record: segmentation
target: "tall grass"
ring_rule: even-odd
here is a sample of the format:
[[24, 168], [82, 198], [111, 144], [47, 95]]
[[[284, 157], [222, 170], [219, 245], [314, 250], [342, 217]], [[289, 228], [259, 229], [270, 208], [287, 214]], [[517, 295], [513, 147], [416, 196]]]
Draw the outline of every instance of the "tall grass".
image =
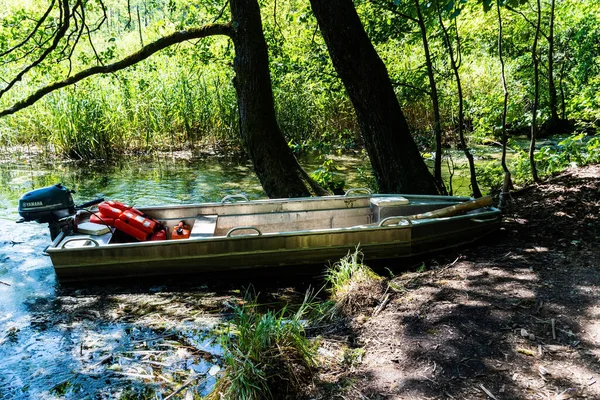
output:
[[34, 106], [8, 118], [2, 118], [0, 122], [0, 144], [7, 146], [25, 144], [50, 145], [58, 153], [69, 158], [82, 159], [103, 159], [128, 151], [150, 151], [192, 148], [204, 141], [237, 141], [237, 101], [231, 81], [232, 73], [209, 67], [199, 72], [166, 57], [158, 57], [117, 75], [94, 77], [74, 86], [51, 93]]
[[226, 350], [224, 358], [225, 372], [209, 398], [241, 399], [248, 400], [271, 399], [284, 397], [287, 393], [296, 392], [309, 382], [312, 375], [312, 370], [316, 365], [316, 345], [306, 338], [305, 331], [306, 320], [310, 315], [313, 306], [311, 297], [309, 293], [295, 312], [285, 307], [277, 311], [268, 310], [262, 314], [255, 299], [250, 299], [243, 305], [236, 308], [232, 324], [232, 334], [224, 337], [223, 345]]

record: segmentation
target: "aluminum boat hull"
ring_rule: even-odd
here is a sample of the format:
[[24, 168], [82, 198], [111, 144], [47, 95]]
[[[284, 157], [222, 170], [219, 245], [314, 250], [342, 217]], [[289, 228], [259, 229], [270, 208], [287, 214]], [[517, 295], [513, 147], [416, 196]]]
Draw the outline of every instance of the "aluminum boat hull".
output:
[[[281, 266], [292, 273], [307, 264], [325, 265], [329, 262], [334, 262], [359, 246], [366, 259], [374, 259], [412, 257], [435, 252], [470, 243], [499, 228], [501, 220], [500, 210], [492, 207], [479, 208], [462, 215], [439, 218], [412, 220], [403, 217], [446, 207], [470, 200], [466, 197], [399, 195], [371, 195], [263, 200], [233, 203], [208, 203], [204, 204], [145, 208], [141, 210], [170, 227], [182, 220], [192, 227], [192, 237], [188, 239], [129, 243], [112, 243], [110, 233], [98, 237], [74, 234], [56, 240], [47, 250], [59, 280], [109, 279], [119, 277], [192, 274]], [[407, 204], [374, 205], [375, 200], [399, 199], [405, 199]], [[194, 228], [201, 233], [194, 236]]]

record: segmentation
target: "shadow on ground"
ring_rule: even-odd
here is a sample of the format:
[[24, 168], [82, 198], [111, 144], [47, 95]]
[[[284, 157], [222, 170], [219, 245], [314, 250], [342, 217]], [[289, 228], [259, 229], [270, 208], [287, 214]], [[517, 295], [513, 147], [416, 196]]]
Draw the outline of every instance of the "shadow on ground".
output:
[[401, 274], [392, 279], [391, 299], [377, 316], [371, 309], [349, 319], [345, 329], [339, 330], [334, 339], [365, 350], [361, 362], [344, 370], [325, 370], [321, 377], [330, 392], [347, 399], [543, 399], [600, 398], [600, 251], [597, 246], [600, 240], [600, 166], [592, 166], [577, 170], [572, 170], [514, 196], [511, 208], [506, 212], [502, 230], [482, 244], [426, 262], [426, 271]]

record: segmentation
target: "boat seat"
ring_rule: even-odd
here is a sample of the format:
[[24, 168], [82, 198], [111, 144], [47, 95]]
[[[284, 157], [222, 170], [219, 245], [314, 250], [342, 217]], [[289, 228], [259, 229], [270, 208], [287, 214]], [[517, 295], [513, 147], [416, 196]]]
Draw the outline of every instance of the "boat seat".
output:
[[373, 211], [374, 221], [378, 222], [390, 216], [403, 215], [403, 211], [410, 202], [407, 198], [399, 196], [394, 196], [392, 197], [372, 197], [370, 201], [371, 208]]
[[405, 205], [409, 204], [409, 200], [404, 197], [398, 196], [393, 197], [373, 197], [370, 201], [372, 206], [387, 207], [392, 206]]
[[199, 215], [195, 218], [190, 235], [190, 238], [210, 237], [214, 236], [215, 229], [218, 215]]
[[80, 234], [69, 235], [64, 237], [61, 241], [56, 247], [59, 248], [79, 248], [91, 246], [96, 248], [96, 244], [92, 242], [96, 242], [98, 246], [101, 246], [109, 244], [112, 237], [112, 232], [111, 232], [100, 235]]

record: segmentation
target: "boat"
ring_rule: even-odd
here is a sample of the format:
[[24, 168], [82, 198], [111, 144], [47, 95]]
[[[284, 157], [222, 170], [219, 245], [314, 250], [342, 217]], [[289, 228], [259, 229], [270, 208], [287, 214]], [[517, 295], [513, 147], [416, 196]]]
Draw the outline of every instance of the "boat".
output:
[[437, 252], [472, 242], [500, 228], [501, 212], [491, 205], [491, 198], [475, 199], [469, 197], [426, 195], [380, 194], [351, 190], [342, 195], [320, 197], [248, 200], [244, 195], [230, 195], [217, 202], [186, 205], [155, 206], [139, 208], [140, 212], [157, 221], [170, 232], [183, 224], [189, 228], [189, 237], [177, 240], [123, 242], [112, 228], [109, 232], [81, 232], [76, 227], [88, 221], [93, 212], [89, 205], [98, 203], [101, 199], [79, 206], [74, 206], [69, 190], [60, 184], [28, 193], [20, 199], [19, 211], [25, 221], [49, 222], [53, 242], [44, 250], [50, 257], [58, 278], [62, 281], [144, 276], [190, 274], [274, 267], [286, 268], [291, 273], [304, 265], [324, 265], [339, 259], [359, 247], [366, 260], [411, 257]]

